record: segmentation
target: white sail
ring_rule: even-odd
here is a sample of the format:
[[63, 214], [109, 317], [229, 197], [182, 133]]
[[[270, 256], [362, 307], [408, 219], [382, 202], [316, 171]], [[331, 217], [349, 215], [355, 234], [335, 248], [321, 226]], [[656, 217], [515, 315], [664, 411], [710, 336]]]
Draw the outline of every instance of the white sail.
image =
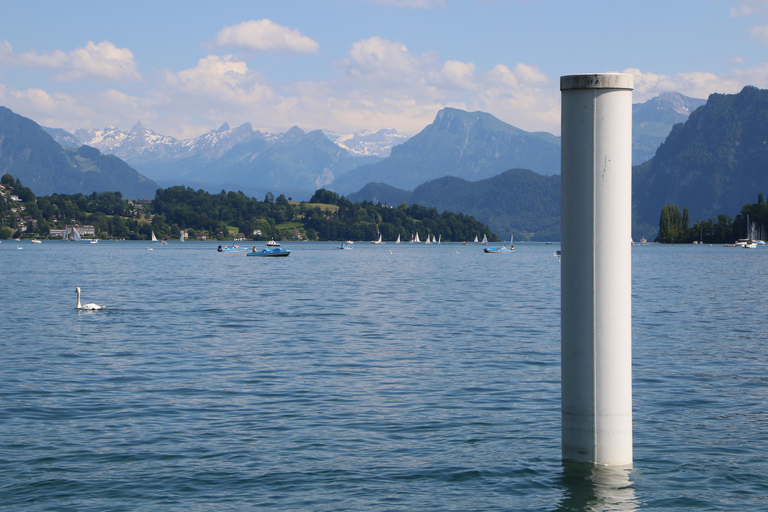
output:
[[73, 227], [72, 230], [73, 240], [76, 241], [80, 241], [82, 240], [80, 235], [76, 228]]
[[400, 244], [401, 242], [401, 238], [399, 233], [396, 241], [396, 244]]
[[158, 241], [158, 240], [155, 235], [154, 231], [151, 231], [151, 240], [154, 241]]

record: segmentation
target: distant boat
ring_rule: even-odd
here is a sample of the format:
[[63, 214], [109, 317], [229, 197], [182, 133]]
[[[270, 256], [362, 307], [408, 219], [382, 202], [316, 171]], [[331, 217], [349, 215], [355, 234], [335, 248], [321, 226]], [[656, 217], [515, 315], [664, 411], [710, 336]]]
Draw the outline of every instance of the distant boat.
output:
[[[505, 244], [501, 248], [495, 247], [491, 247], [483, 249], [485, 253], [513, 253], [514, 251], [513, 242], [512, 244], [513, 237], [511, 237], [510, 246], [508, 249]], [[484, 243], [487, 243], [486, 239], [484, 237]]]
[[158, 240], [155, 235], [154, 231], [151, 231], [151, 240], [154, 241], [158, 241]]
[[241, 251], [246, 251], [247, 249], [239, 246], [235, 244], [231, 245], [233, 246], [222, 247], [221, 245], [218, 246], [217, 251], [220, 252]]
[[284, 249], [277, 247], [278, 248], [271, 249], [267, 248], [260, 251], [255, 251], [247, 252], [246, 256], [274, 257], [286, 257], [292, 252], [288, 249]]

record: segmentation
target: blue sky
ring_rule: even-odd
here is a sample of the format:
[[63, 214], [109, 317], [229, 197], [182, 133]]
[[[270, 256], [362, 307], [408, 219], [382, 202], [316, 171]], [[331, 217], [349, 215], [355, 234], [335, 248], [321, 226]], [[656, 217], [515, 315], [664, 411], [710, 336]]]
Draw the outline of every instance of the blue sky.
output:
[[43, 125], [68, 129], [114, 126], [127, 131], [138, 121], [158, 133], [183, 138], [198, 136], [228, 121], [232, 127], [248, 122], [261, 131], [284, 132], [292, 126], [345, 133], [392, 128], [409, 137], [423, 129], [444, 106], [485, 111], [523, 130], [559, 133], [559, 76], [587, 72], [627, 72], [635, 75], [634, 102], [643, 102], [667, 90], [702, 99], [713, 93], [736, 93], [747, 84], [768, 89], [768, 0], [332, 0], [232, 0], [216, 3], [133, 0], [129, 2], [28, 0], [23, 2], [4, 2], [0, 14], [0, 104]]

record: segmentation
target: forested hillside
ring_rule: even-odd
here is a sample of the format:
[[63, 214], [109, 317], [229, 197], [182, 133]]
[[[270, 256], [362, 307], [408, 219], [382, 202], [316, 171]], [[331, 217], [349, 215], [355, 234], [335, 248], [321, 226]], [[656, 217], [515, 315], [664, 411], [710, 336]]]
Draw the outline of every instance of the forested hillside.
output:
[[107, 192], [69, 195], [60, 194], [38, 197], [18, 179], [6, 174], [0, 180], [5, 189], [0, 196], [0, 237], [47, 237], [52, 229], [63, 229], [66, 224], [89, 224], [94, 226], [97, 238], [150, 239], [153, 231], [158, 238], [178, 239], [182, 230], [186, 231], [189, 238], [204, 237], [208, 239], [230, 240], [238, 233], [255, 240], [283, 239], [336, 240], [375, 240], [381, 233], [385, 241], [394, 241], [399, 234], [404, 242], [417, 232], [423, 240], [428, 235], [440, 236], [443, 241], [463, 241], [487, 235], [490, 241], [499, 240], [488, 227], [471, 217], [412, 204], [402, 204], [395, 208], [366, 202], [354, 203], [335, 193], [320, 188], [309, 202], [294, 202], [282, 195], [276, 197], [268, 193], [262, 202], [238, 192], [223, 192], [216, 194], [184, 187], [175, 187], [157, 190], [154, 201], [126, 201], [119, 193]]

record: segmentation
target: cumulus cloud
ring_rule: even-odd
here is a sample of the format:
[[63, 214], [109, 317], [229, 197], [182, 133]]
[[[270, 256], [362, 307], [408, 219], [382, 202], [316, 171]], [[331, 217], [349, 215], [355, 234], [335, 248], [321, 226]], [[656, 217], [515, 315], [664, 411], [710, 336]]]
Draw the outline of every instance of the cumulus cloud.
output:
[[279, 25], [268, 19], [248, 21], [225, 27], [216, 35], [216, 46], [223, 48], [236, 48], [250, 51], [300, 54], [319, 53], [319, 43], [309, 37], [302, 35], [300, 31]]
[[231, 55], [223, 56], [209, 56], [199, 60], [195, 67], [175, 73], [166, 72], [165, 77], [166, 82], [174, 91], [221, 102], [250, 104], [256, 101], [270, 100], [274, 99], [274, 94], [260, 73], [248, 69], [247, 64]]
[[624, 72], [634, 75], [634, 87], [633, 102], [644, 102], [664, 92], [678, 92], [689, 97], [700, 98], [706, 98], [713, 93], [731, 94], [739, 92], [745, 85], [753, 85], [759, 87], [768, 87], [768, 64], [760, 67], [738, 70], [733, 70], [722, 75], [699, 71], [679, 73], [674, 76], [644, 72], [635, 68], [627, 68]]
[[66, 53], [60, 50], [41, 54], [34, 51], [15, 53], [7, 40], [0, 44], [0, 61], [12, 66], [31, 67], [47, 67], [62, 70], [54, 79], [67, 82], [84, 79], [92, 79], [112, 81], [133, 81], [141, 79], [131, 51], [125, 48], [117, 48], [112, 42], [104, 41], [97, 44], [89, 41], [85, 46]]
[[374, 37], [354, 43], [348, 55], [342, 62], [343, 70], [351, 79], [369, 83], [388, 85], [412, 83], [420, 79], [420, 71], [423, 67], [423, 63], [409, 52], [405, 45], [387, 40], [379, 37]]
[[768, 13], [768, 0], [741, 0], [738, 5], [730, 9], [730, 13], [732, 17], [744, 17], [756, 15], [763, 15]]
[[757, 25], [750, 28], [749, 32], [752, 37], [760, 42], [765, 45], [768, 45], [768, 25]]

